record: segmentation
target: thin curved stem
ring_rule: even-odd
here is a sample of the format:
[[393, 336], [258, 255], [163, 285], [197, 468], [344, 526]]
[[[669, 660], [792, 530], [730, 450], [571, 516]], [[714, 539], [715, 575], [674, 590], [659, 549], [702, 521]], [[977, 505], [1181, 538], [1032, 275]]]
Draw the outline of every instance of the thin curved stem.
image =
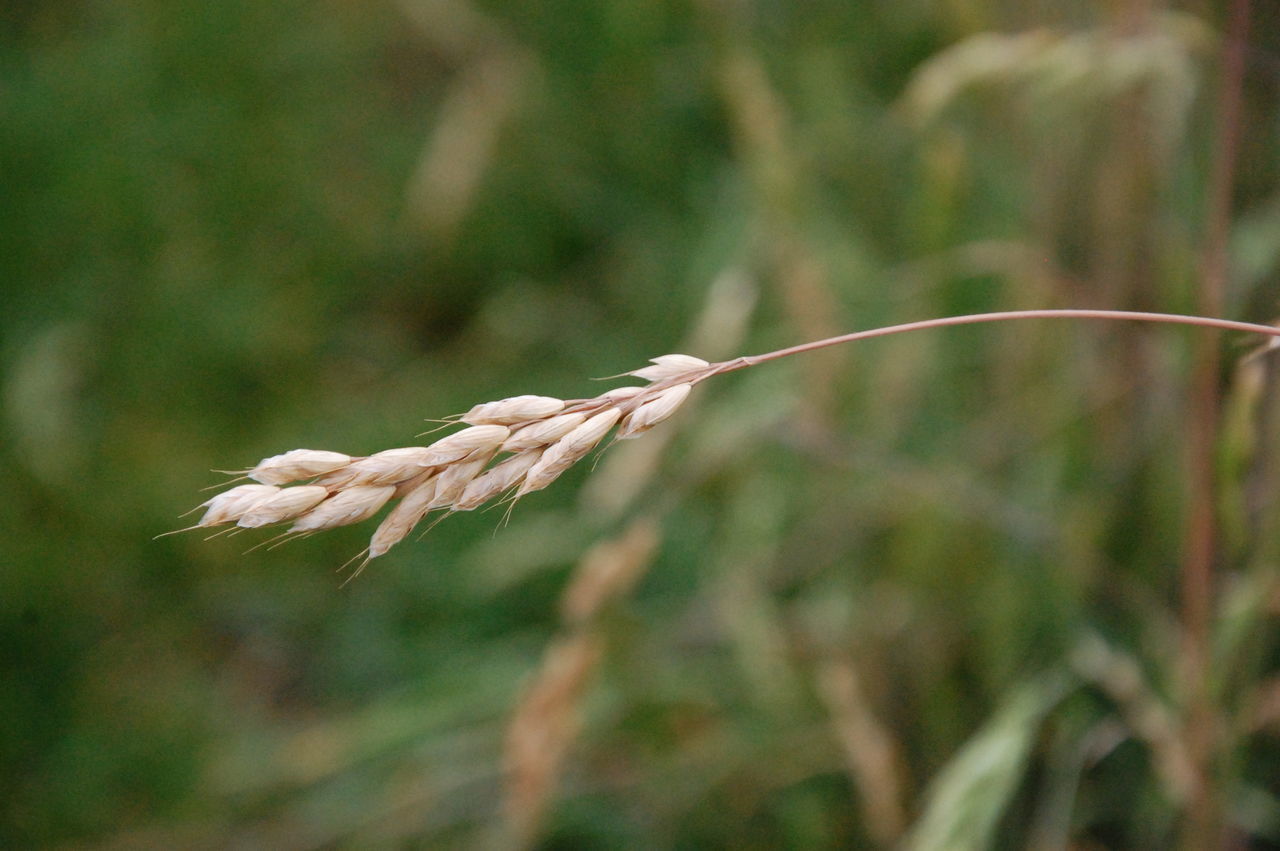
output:
[[1217, 318], [1176, 314], [1114, 310], [1072, 309], [1039, 309], [971, 314], [930, 319], [870, 329], [801, 344], [758, 355], [745, 356], [715, 365], [708, 375], [734, 371], [761, 363], [830, 346], [883, 336], [942, 327], [1024, 319], [1090, 319], [1190, 325], [1213, 329], [1240, 331], [1280, 338], [1280, 327]]

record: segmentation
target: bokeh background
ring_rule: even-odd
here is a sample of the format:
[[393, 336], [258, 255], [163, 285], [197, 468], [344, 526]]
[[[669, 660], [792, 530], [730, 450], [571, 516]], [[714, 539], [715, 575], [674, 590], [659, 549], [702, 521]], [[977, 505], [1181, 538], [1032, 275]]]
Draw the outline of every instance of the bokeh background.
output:
[[[1129, 848], [1280, 847], [1280, 517], [1275, 358], [1239, 336], [1124, 324], [1014, 323], [896, 336], [773, 363], [706, 383], [676, 420], [577, 469], [514, 509], [454, 517], [377, 561], [350, 585], [335, 570], [364, 545], [372, 523], [245, 555], [264, 535], [162, 537], [226, 470], [299, 446], [363, 453], [417, 443], [426, 421], [515, 393], [587, 396], [607, 377], [673, 350], [718, 359], [882, 324], [971, 311], [1065, 306], [1197, 311], [1271, 322], [1280, 254], [1280, 6], [1255, 1], [1247, 44], [1232, 46], [1227, 7], [1207, 2], [596, 0], [320, 0], [21, 0], [0, 7], [0, 536], [0, 846], [7, 848], [702, 847]], [[1209, 598], [1187, 544], [1197, 504], [1217, 513]], [[1230, 259], [1226, 290], [1205, 292], [1218, 255]], [[1212, 490], [1194, 475], [1206, 456], [1217, 468]], [[1242, 60], [1243, 84], [1231, 88], [1229, 55]]]

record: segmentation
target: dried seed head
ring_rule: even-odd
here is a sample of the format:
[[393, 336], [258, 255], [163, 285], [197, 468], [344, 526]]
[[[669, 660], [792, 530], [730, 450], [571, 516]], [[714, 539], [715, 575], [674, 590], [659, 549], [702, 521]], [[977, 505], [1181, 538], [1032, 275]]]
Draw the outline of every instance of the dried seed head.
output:
[[650, 518], [640, 518], [632, 523], [625, 533], [618, 537], [597, 543], [583, 557], [561, 599], [561, 611], [567, 623], [582, 624], [595, 616], [609, 601], [623, 596], [639, 579], [651, 562], [659, 542], [658, 525]]
[[406, 447], [386, 450], [353, 461], [345, 467], [319, 479], [316, 483], [332, 489], [339, 489], [355, 486], [366, 486], [394, 484], [407, 480], [421, 473], [426, 465], [421, 462], [432, 454], [430, 447]]
[[232, 488], [215, 496], [200, 505], [208, 509], [197, 524], [196, 528], [213, 526], [238, 520], [260, 502], [279, 492], [280, 488], [272, 485], [260, 484], [247, 484]]
[[435, 476], [438, 472], [437, 468], [426, 468], [419, 471], [417, 475], [411, 478], [401, 482], [396, 485], [396, 491], [392, 498], [397, 499], [405, 497], [412, 491], [429, 479]]
[[651, 359], [652, 366], [645, 367], [626, 374], [654, 382], [678, 377], [707, 368], [710, 364], [706, 361], [695, 357], [679, 354], [670, 354], [657, 357]]
[[615, 408], [610, 408], [596, 414], [569, 432], [554, 445], [562, 446], [568, 451], [584, 454], [592, 449], [616, 423], [621, 415], [620, 411]]
[[502, 425], [474, 425], [444, 437], [427, 447], [430, 451], [424, 459], [418, 462], [420, 466], [440, 466], [455, 462], [478, 450], [497, 449], [510, 434], [510, 429]]
[[328, 491], [325, 487], [316, 485], [307, 485], [281, 489], [273, 495], [268, 496], [255, 504], [239, 518], [237, 525], [246, 528], [255, 528], [293, 519], [312, 509], [328, 496]]
[[545, 450], [538, 462], [534, 464], [526, 474], [516, 495], [518, 497], [547, 487], [566, 470], [580, 459], [582, 455], [575, 455], [565, 451], [559, 443]]
[[370, 542], [368, 553], [368, 558], [375, 558], [385, 553], [394, 545], [404, 539], [423, 518], [429, 510], [436, 493], [437, 482], [436, 478], [428, 478], [406, 493], [398, 504], [383, 520], [376, 530]]
[[299, 517], [289, 531], [294, 532], [322, 530], [360, 522], [372, 516], [392, 497], [396, 489], [393, 485], [378, 486], [355, 486], [339, 492], [322, 502], [309, 512]]
[[[616, 425], [619, 439], [636, 436], [671, 416], [687, 397], [693, 384], [707, 375], [708, 361], [675, 353], [652, 359], [652, 364], [629, 374], [651, 383], [611, 389], [594, 398], [570, 402], [546, 396], [522, 395], [476, 405], [458, 419], [468, 425], [424, 447], [393, 448], [364, 457], [301, 448], [264, 459], [245, 474], [260, 483], [235, 487], [201, 504], [206, 511], [197, 528], [232, 523], [248, 528], [291, 522], [290, 533], [303, 533], [357, 523], [371, 517], [393, 499], [400, 500], [378, 527], [371, 540], [367, 557], [378, 557], [405, 537], [432, 510], [470, 511], [501, 495], [514, 491], [516, 497], [544, 488], [598, 446]], [[490, 467], [494, 456], [511, 455]], [[310, 483], [280, 488], [307, 479]]]
[[532, 846], [537, 835], [537, 826], [545, 811], [566, 757], [581, 728], [583, 710], [582, 699], [603, 654], [603, 637], [596, 631], [580, 630], [551, 644], [546, 652], [541, 668], [519, 698], [506, 732], [504, 747], [504, 766], [507, 779], [507, 814], [514, 836], [520, 837], [520, 845]]
[[547, 449], [539, 460], [528, 471], [518, 492], [520, 496], [544, 488], [588, 453], [598, 444], [618, 420], [621, 414], [617, 408], [610, 408], [595, 415], [573, 430]]
[[616, 434], [616, 439], [630, 439], [638, 436], [673, 415], [688, 396], [692, 388], [690, 383], [675, 385], [657, 393], [653, 399], [640, 405], [623, 419]]
[[617, 387], [600, 394], [597, 398], [616, 404], [632, 398], [647, 389], [645, 386], [633, 385]]
[[466, 486], [480, 474], [496, 453], [493, 448], [474, 453], [463, 460], [445, 468], [439, 475], [436, 495], [431, 504], [431, 508], [444, 508], [450, 506], [463, 492]]
[[543, 418], [562, 411], [566, 403], [562, 400], [550, 397], [531, 395], [522, 395], [474, 406], [469, 412], [461, 417], [461, 421], [474, 425], [487, 424], [509, 425]]
[[351, 462], [351, 457], [342, 453], [307, 449], [298, 449], [266, 458], [246, 473], [248, 477], [264, 484], [278, 485], [326, 474], [343, 467]]
[[479, 475], [468, 483], [459, 497], [453, 501], [452, 511], [471, 511], [519, 483], [528, 471], [539, 459], [544, 452], [540, 447], [522, 452], [505, 460]]
[[587, 420], [587, 415], [581, 411], [553, 416], [548, 419], [536, 422], [515, 431], [504, 441], [499, 449], [504, 452], [518, 452], [548, 445], [556, 441]]

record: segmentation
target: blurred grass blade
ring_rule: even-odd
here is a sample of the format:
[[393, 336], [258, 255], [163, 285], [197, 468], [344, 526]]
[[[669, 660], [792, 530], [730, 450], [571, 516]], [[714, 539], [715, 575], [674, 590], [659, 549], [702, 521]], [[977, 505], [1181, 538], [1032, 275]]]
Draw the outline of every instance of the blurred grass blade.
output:
[[989, 722], [973, 736], [938, 774], [928, 790], [924, 811], [904, 846], [913, 851], [959, 851], [991, 848], [999, 820], [1017, 789], [1030, 751], [1045, 715], [1067, 691], [1065, 677], [1045, 676], [1015, 688]]

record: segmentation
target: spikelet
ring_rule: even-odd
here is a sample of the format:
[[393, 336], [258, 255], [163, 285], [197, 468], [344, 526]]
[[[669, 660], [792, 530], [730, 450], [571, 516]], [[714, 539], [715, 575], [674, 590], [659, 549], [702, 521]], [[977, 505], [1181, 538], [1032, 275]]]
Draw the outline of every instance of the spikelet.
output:
[[436, 495], [431, 505], [432, 508], [444, 508], [450, 506], [463, 492], [466, 486], [479, 475], [495, 454], [495, 449], [488, 449], [476, 453], [461, 461], [447, 467], [439, 474]]
[[645, 367], [625, 374], [654, 382], [683, 376], [706, 369], [711, 365], [707, 361], [691, 356], [680, 354], [670, 354], [657, 357], [651, 359], [652, 366]]
[[612, 404], [617, 404], [631, 399], [644, 392], [648, 389], [646, 386], [638, 385], [631, 385], [611, 389], [601, 394], [597, 398], [608, 402]]
[[513, 432], [501, 445], [500, 450], [504, 452], [516, 452], [548, 445], [555, 442], [582, 423], [586, 421], [588, 415], [583, 412], [573, 412], [559, 415], [532, 423]]
[[337, 489], [355, 486], [371, 486], [401, 483], [419, 474], [427, 464], [421, 463], [434, 455], [431, 447], [406, 447], [386, 450], [353, 461], [345, 467], [320, 478], [316, 483], [331, 489]]
[[438, 468], [427, 468], [419, 471], [417, 475], [411, 478], [401, 482], [396, 485], [396, 491], [393, 497], [395, 499], [399, 499], [404, 497], [423, 483], [438, 474]]
[[532, 395], [521, 395], [492, 402], [483, 403], [475, 406], [459, 419], [463, 422], [474, 425], [488, 424], [509, 425], [537, 420], [561, 412], [567, 404], [562, 400], [551, 397]]
[[580, 460], [596, 446], [619, 419], [622, 413], [616, 408], [609, 408], [595, 415], [573, 430], [547, 449], [537, 463], [533, 465], [526, 475], [517, 495], [521, 496], [546, 487], [567, 469]]
[[418, 462], [420, 466], [442, 466], [460, 460], [478, 450], [497, 449], [510, 434], [510, 428], [500, 425], [474, 425], [444, 437], [427, 447], [430, 451]]
[[383, 554], [406, 537], [426, 515], [436, 494], [437, 480], [432, 476], [420, 482], [405, 494], [393, 510], [389, 512], [375, 531], [368, 549], [368, 558], [374, 558]]
[[314, 531], [358, 523], [372, 516], [393, 496], [396, 489], [393, 485], [378, 486], [356, 486], [340, 491], [297, 519], [289, 531], [293, 532]]
[[256, 528], [290, 520], [311, 510], [328, 496], [328, 491], [324, 486], [308, 485], [281, 489], [276, 493], [256, 503], [238, 519], [237, 525], [244, 528]]
[[342, 453], [319, 450], [296, 449], [288, 452], [263, 459], [259, 464], [245, 473], [248, 477], [264, 484], [279, 485], [323, 475], [344, 467], [352, 461], [351, 457]]
[[544, 449], [538, 448], [524, 451], [509, 458], [494, 466], [469, 482], [460, 496], [451, 505], [453, 511], [471, 511], [520, 483], [528, 471], [541, 458]]
[[281, 490], [277, 486], [262, 484], [247, 484], [235, 487], [216, 495], [202, 504], [207, 510], [200, 520], [192, 528], [208, 527], [238, 520], [260, 502], [271, 497]]
[[661, 391], [651, 400], [644, 402], [622, 420], [615, 435], [616, 439], [632, 439], [672, 416], [688, 396], [692, 388], [691, 384], [686, 383], [674, 385]]

